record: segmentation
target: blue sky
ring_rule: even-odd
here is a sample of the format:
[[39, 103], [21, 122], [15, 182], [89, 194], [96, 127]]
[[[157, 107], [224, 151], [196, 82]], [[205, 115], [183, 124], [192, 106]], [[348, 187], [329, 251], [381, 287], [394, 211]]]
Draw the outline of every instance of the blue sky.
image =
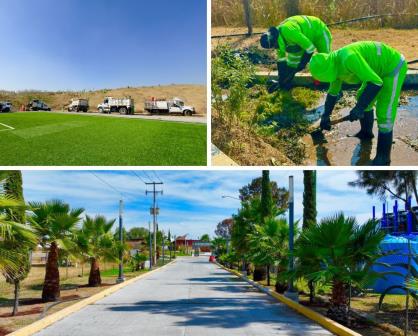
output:
[[[197, 238], [206, 232], [213, 236], [217, 223], [235, 213], [239, 206], [239, 201], [229, 198], [222, 199], [222, 195], [238, 196], [238, 189], [249, 183], [252, 179], [261, 175], [261, 171], [221, 171], [217, 170], [207, 171], [177, 171], [168, 170], [155, 172], [164, 181], [164, 194], [158, 197], [160, 212], [159, 221], [160, 227], [166, 231], [170, 229], [173, 235], [180, 235], [188, 233], [190, 237]], [[56, 198], [63, 199], [74, 207], [84, 207], [90, 215], [101, 214], [117, 219], [119, 194], [104, 184], [89, 171], [23, 171], [25, 197], [27, 201], [40, 201]], [[319, 219], [342, 210], [348, 215], [356, 216], [360, 222], [370, 218], [373, 205], [378, 205], [378, 215], [380, 211], [380, 200], [368, 196], [365, 191], [347, 186], [348, 182], [357, 178], [353, 171], [319, 171], [317, 192], [318, 212]], [[149, 210], [152, 201], [151, 195], [145, 196], [145, 184], [130, 171], [96, 171], [96, 175], [115, 187], [124, 194], [125, 202], [124, 222], [127, 229], [136, 226], [147, 226], [150, 219]], [[302, 215], [303, 175], [302, 171], [271, 171], [271, 178], [281, 186], [287, 187], [289, 175], [293, 174], [295, 181], [295, 209], [296, 219], [300, 219]], [[146, 181], [155, 177], [151, 171], [147, 172], [149, 178], [141, 171], [136, 172]]]
[[0, 56], [1, 75], [0, 80], [0, 89], [13, 90], [31, 89], [48, 90], [75, 90], [178, 83], [197, 84], [206, 84], [206, 0], [157, 0], [149, 1], [127, 0], [4, 0], [0, 2], [2, 49]]

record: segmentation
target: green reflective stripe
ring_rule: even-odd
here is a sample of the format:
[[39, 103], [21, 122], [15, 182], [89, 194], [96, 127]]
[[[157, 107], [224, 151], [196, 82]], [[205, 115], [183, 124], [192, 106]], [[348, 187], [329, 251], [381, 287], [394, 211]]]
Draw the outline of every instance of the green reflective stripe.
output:
[[278, 61], [281, 62], [285, 61], [288, 59], [285, 57], [281, 58], [279, 58]]
[[304, 15], [302, 16], [304, 20], [308, 23], [310, 29], [311, 28], [312, 30], [312, 25], [310, 21], [307, 16]]
[[313, 53], [315, 50], [315, 46], [312, 44], [306, 51], [309, 53]]
[[386, 113], [386, 120], [387, 120], [386, 124], [382, 125], [385, 128], [392, 129], [393, 127], [392, 118], [392, 114], [393, 106], [397, 90], [399, 74], [399, 70], [395, 75], [392, 86], [392, 90], [390, 102], [388, 105], [388, 107]]
[[290, 59], [297, 60], [295, 59], [300, 59], [301, 57], [301, 55], [288, 54], [288, 58]]
[[392, 76], [396, 76], [394, 75], [398, 74], [402, 67], [405, 61], [405, 58], [402, 54], [401, 57], [400, 61], [397, 66], [394, 70], [390, 75]]
[[377, 55], [380, 56], [382, 55], [382, 44], [379, 42], [377, 42], [375, 43], [377, 51]]
[[291, 65], [298, 65], [299, 63], [300, 62], [295, 62], [288, 60], [288, 62], [287, 63]]

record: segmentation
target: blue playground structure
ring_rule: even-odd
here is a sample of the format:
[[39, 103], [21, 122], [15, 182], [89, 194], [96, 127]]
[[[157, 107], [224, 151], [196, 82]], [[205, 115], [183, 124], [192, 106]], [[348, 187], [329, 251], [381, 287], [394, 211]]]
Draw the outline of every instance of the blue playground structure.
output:
[[[408, 272], [408, 259], [411, 263], [410, 270], [410, 275], [417, 276], [418, 272], [417, 255], [418, 257], [418, 224], [412, 212], [418, 215], [418, 206], [412, 207], [412, 198], [409, 198], [404, 210], [400, 210], [396, 199], [392, 213], [387, 212], [386, 202], [382, 207], [382, 216], [380, 219], [381, 227], [387, 234], [381, 245], [382, 252], [394, 252], [396, 253], [383, 257], [378, 261], [391, 265], [390, 271], [387, 267], [380, 265], [376, 265], [372, 268], [378, 272], [397, 272], [402, 275], [387, 275], [383, 278], [376, 281], [372, 287], [373, 291], [377, 293], [384, 293], [388, 288], [395, 287], [389, 292], [393, 294], [405, 294], [405, 291], [399, 287], [404, 286], [406, 277]], [[373, 205], [373, 219], [376, 219], [376, 207]], [[413, 257], [408, 257], [409, 254]]]

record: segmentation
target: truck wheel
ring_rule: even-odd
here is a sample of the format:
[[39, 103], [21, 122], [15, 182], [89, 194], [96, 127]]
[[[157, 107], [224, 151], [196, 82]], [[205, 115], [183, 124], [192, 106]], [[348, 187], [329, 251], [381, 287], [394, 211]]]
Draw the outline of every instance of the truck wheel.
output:
[[98, 111], [99, 113], [103, 113], [104, 112], [103, 108], [99, 108]]
[[119, 108], [119, 113], [122, 115], [126, 115], [127, 113], [128, 112], [126, 107], [123, 107]]
[[193, 113], [189, 110], [185, 110], [187, 111], [184, 111], [183, 115], [186, 116], [191, 116], [192, 114]]
[[77, 107], [75, 107], [75, 112], [79, 113], [77, 112], [79, 112], [79, 108]]

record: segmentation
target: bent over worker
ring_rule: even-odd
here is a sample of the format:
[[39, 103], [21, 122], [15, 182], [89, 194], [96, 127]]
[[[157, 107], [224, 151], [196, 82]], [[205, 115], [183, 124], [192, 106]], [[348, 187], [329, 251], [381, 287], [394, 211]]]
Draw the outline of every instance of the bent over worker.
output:
[[260, 41], [261, 46], [266, 49], [277, 49], [277, 63], [279, 79], [278, 86], [274, 89], [290, 89], [290, 84], [296, 73], [304, 69], [311, 58], [316, 49], [319, 53], [329, 53], [331, 50], [332, 37], [327, 25], [315, 16], [293, 16], [288, 18], [278, 26], [269, 28], [268, 32], [262, 35]]
[[327, 130], [331, 129], [330, 117], [342, 88], [342, 83], [353, 84], [362, 84], [357, 96], [357, 104], [350, 112], [350, 121], [360, 120], [361, 130], [355, 135], [361, 139], [373, 139], [374, 108], [375, 106], [378, 126], [378, 140], [376, 156], [373, 161], [373, 165], [389, 165], [393, 138], [393, 129], [402, 86], [407, 72], [407, 64], [403, 55], [398, 51], [383, 43], [368, 41], [353, 43], [329, 54], [320, 53], [313, 56], [309, 66], [313, 77], [322, 82], [330, 83], [325, 105], [325, 111], [321, 119], [321, 128]]

